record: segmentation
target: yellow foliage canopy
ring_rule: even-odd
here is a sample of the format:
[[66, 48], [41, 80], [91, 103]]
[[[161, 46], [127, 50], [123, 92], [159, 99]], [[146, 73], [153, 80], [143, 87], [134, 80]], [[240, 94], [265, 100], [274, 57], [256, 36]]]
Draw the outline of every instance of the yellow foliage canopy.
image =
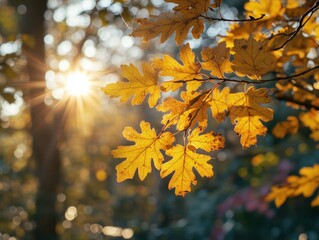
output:
[[[122, 103], [131, 100], [132, 105], [142, 104], [148, 94], [148, 106], [164, 114], [160, 121], [163, 125], [158, 133], [145, 121], [140, 122], [141, 134], [130, 127], [124, 129], [123, 134], [126, 139], [135, 143], [128, 146], [120, 146], [112, 152], [114, 158], [125, 159], [116, 167], [118, 181], [133, 178], [136, 172], [142, 181], [152, 170], [152, 162], [163, 178], [173, 174], [168, 186], [178, 195], [184, 196], [197, 183], [196, 172], [201, 176], [209, 177], [213, 176], [212, 165], [207, 162], [211, 159], [210, 153], [226, 147], [224, 137], [211, 131], [215, 127], [225, 127], [221, 123], [229, 117], [239, 138], [240, 145], [245, 149], [257, 144], [257, 137], [265, 135], [268, 130], [265, 123], [273, 120], [274, 111], [267, 106], [274, 97], [301, 111], [298, 117], [290, 116], [284, 121], [277, 124], [273, 129], [273, 135], [282, 138], [288, 134], [294, 134], [300, 129], [299, 121], [311, 130], [310, 138], [319, 141], [319, 104], [318, 95], [319, 63], [317, 54], [319, 34], [318, 17], [315, 13], [318, 9], [317, 1], [312, 0], [302, 3], [296, 0], [283, 1], [279, 0], [249, 0], [244, 6], [246, 19], [228, 19], [223, 17], [220, 10], [222, 0], [217, 0], [212, 5], [210, 0], [165, 0], [165, 2], [175, 4], [171, 11], [161, 13], [156, 16], [137, 19], [138, 26], [133, 31], [131, 35], [147, 41], [159, 36], [161, 44], [175, 33], [175, 41], [180, 48], [179, 59], [166, 54], [161, 58], [156, 58], [142, 64], [142, 72], [133, 64], [121, 66], [122, 76], [126, 80], [108, 84], [102, 89], [109, 97], [118, 98]], [[278, 207], [289, 197], [302, 194], [306, 197], [311, 196], [318, 187], [317, 164], [314, 168], [302, 168], [299, 176], [288, 177], [285, 187], [274, 187], [267, 198], [274, 201]], [[206, 39], [209, 33], [201, 40], [194, 43], [201, 42], [200, 49], [193, 49], [187, 38], [199, 39], [204, 31], [204, 26], [214, 27], [211, 23], [216, 21], [224, 21], [230, 23], [225, 36], [219, 36], [215, 39]], [[258, 165], [262, 160], [261, 156], [269, 156], [262, 153], [253, 158], [253, 164]], [[313, 200], [312, 205], [319, 205], [319, 195]], [[173, 144], [177, 135], [176, 139], [183, 140]], [[201, 58], [196, 55], [200, 51]]]

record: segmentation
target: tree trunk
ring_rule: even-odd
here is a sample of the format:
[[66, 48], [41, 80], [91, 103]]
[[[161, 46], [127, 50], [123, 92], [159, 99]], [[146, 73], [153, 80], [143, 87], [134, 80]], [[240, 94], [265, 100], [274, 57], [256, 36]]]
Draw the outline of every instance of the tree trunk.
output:
[[[61, 175], [61, 162], [58, 147], [58, 140], [61, 127], [61, 122], [51, 108], [44, 103], [43, 99], [45, 91], [44, 87], [36, 89], [30, 90], [30, 103], [32, 123], [31, 132], [33, 139], [33, 152], [36, 163], [38, 182], [38, 192], [36, 198], [36, 212], [35, 217], [36, 227], [34, 233], [34, 240], [54, 240], [58, 239], [56, 228], [58, 217], [56, 213], [56, 197]], [[28, 65], [27, 66], [31, 82], [42, 81], [44, 86], [44, 75], [46, 70], [44, 39], [45, 29], [44, 14], [47, 8], [45, 0], [30, 0], [26, 2], [27, 6], [27, 12], [25, 21], [25, 32], [33, 38], [34, 42], [34, 47], [25, 47], [25, 54], [27, 58]]]

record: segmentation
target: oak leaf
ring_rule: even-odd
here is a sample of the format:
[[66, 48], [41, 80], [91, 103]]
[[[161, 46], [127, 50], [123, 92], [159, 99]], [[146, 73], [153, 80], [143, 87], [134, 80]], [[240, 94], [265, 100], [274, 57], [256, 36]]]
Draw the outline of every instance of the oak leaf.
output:
[[212, 95], [209, 102], [207, 103], [210, 105], [213, 117], [220, 123], [221, 122], [225, 119], [226, 115], [227, 110], [228, 112], [229, 107], [228, 102], [228, 98], [230, 90], [228, 87], [226, 87], [221, 91], [220, 92], [217, 88], [213, 90]]
[[193, 127], [197, 122], [201, 130], [204, 130], [207, 126], [208, 120], [207, 115], [207, 111], [209, 107], [208, 100], [209, 102], [209, 97], [208, 92], [202, 94], [198, 93], [182, 92], [181, 95], [183, 102], [177, 100], [171, 97], [164, 100], [163, 103], [157, 106], [157, 110], [164, 112], [170, 112], [163, 116], [161, 123], [165, 125], [165, 129], [176, 123], [176, 129], [180, 131], [184, 130], [190, 127]]
[[173, 175], [169, 183], [169, 189], [175, 188], [175, 195], [185, 196], [185, 194], [191, 191], [191, 184], [196, 185], [197, 183], [196, 177], [194, 173], [194, 169], [198, 172], [200, 176], [205, 177], [209, 177], [213, 176], [212, 165], [207, 163], [211, 158], [207, 155], [196, 153], [194, 146], [190, 145], [184, 146], [177, 144], [177, 145], [167, 150], [166, 153], [167, 155], [173, 157], [169, 161], [163, 164], [160, 174], [162, 178], [163, 178], [173, 173]]
[[203, 13], [207, 11], [209, 6], [211, 5], [210, 2], [210, 0], [200, 0], [202, 1], [194, 0], [186, 0], [188, 1], [182, 0], [165, 0], [165, 2], [167, 2], [174, 3], [178, 5], [173, 8], [174, 11], [179, 11], [183, 13], [185, 15], [190, 15], [188, 14], [194, 15], [198, 15], [199, 12]]
[[120, 182], [134, 177], [136, 171], [138, 171], [138, 175], [141, 180], [144, 180], [148, 173], [150, 173], [152, 169], [151, 164], [153, 159], [154, 167], [159, 170], [161, 168], [164, 158], [160, 150], [164, 150], [171, 145], [174, 141], [173, 135], [169, 132], [165, 132], [157, 136], [155, 129], [150, 127], [150, 123], [143, 121], [140, 123], [141, 133], [136, 132], [132, 127], [126, 127], [123, 132], [123, 136], [129, 141], [133, 141], [136, 143], [134, 145], [126, 146], [120, 146], [116, 149], [112, 151], [113, 158], [125, 158], [125, 160], [116, 166], [117, 174], [117, 181]]
[[161, 95], [160, 88], [158, 85], [158, 74], [151, 65], [147, 63], [142, 64], [143, 75], [139, 72], [137, 68], [132, 64], [128, 65], [121, 65], [122, 76], [129, 81], [125, 82], [121, 81], [114, 83], [107, 84], [103, 89], [104, 93], [113, 98], [120, 97], [120, 102], [125, 102], [132, 98], [131, 102], [133, 106], [141, 104], [144, 100], [147, 94], [149, 94], [148, 102], [150, 107], [154, 107]]
[[297, 118], [293, 116], [289, 116], [286, 121], [281, 122], [277, 123], [275, 127], [273, 128], [272, 133], [278, 138], [283, 138], [288, 134], [296, 134], [299, 128], [299, 123]]
[[314, 139], [315, 141], [319, 141], [319, 114], [317, 110], [313, 109], [309, 110], [311, 111], [305, 113], [301, 113], [299, 117], [304, 126], [308, 127], [312, 132], [310, 135], [310, 137]]
[[319, 194], [312, 200], [311, 205], [312, 207], [319, 206]]
[[251, 35], [248, 39], [238, 39], [234, 40], [234, 46], [233, 51], [235, 52], [233, 61], [232, 62], [232, 68], [238, 75], [247, 76], [251, 79], [255, 79], [260, 80], [263, 75], [269, 72], [274, 70], [275, 64], [275, 58], [272, 53], [267, 46], [267, 41], [256, 41]]
[[165, 125], [165, 128], [168, 128], [174, 124], [178, 123], [180, 115], [183, 113], [187, 105], [187, 103], [179, 101], [171, 97], [169, 97], [165, 99], [162, 104], [158, 105], [157, 108], [158, 111], [167, 112], [169, 111], [169, 113], [165, 114], [162, 118], [161, 124]]
[[262, 124], [261, 120], [265, 122], [271, 121], [273, 118], [273, 110], [269, 108], [264, 107], [259, 104], [271, 102], [266, 88], [262, 88], [255, 90], [255, 87], [250, 87], [246, 93], [242, 92], [231, 94], [229, 98], [230, 112], [229, 114], [231, 122], [235, 125], [234, 131], [241, 136], [240, 141], [243, 147], [243, 148], [247, 148], [257, 143], [257, 135], [265, 135], [268, 129]]
[[265, 200], [268, 201], [274, 201], [276, 206], [276, 207], [280, 207], [287, 199], [289, 196], [289, 188], [285, 187], [279, 187], [275, 186], [271, 188], [271, 192], [266, 196]]
[[[294, 197], [302, 194], [305, 197], [309, 197], [313, 195], [316, 190], [319, 186], [319, 164], [315, 164], [314, 166], [300, 168], [299, 172], [300, 176], [291, 175], [287, 179], [287, 183], [283, 186], [274, 186], [266, 197], [266, 201], [270, 201], [274, 200], [277, 207], [281, 206], [285, 202], [288, 197]], [[319, 201], [318, 196], [311, 202], [311, 206], [317, 206]]]
[[230, 52], [229, 48], [226, 47], [226, 43], [224, 42], [220, 42], [216, 47], [212, 48], [208, 47], [204, 48], [203, 49], [201, 53], [203, 61], [205, 61], [201, 64], [203, 65], [203, 69], [211, 71], [212, 75], [217, 77], [222, 78], [224, 77], [224, 73], [228, 73], [232, 72], [231, 63], [229, 60], [230, 56]]
[[244, 5], [245, 10], [247, 11], [250, 16], [257, 18], [264, 14], [267, 17], [264, 19], [274, 18], [282, 14], [283, 10], [281, 2], [281, 0], [250, 0], [249, 2]]
[[175, 59], [168, 55], [164, 55], [162, 60], [158, 58], [153, 61], [154, 66], [160, 70], [160, 75], [165, 76], [170, 76], [174, 78], [170, 81], [162, 83], [162, 89], [165, 89], [166, 92], [170, 90], [174, 91], [181, 87], [183, 84], [181, 81], [185, 80], [187, 83], [187, 90], [192, 91], [196, 90], [202, 83], [197, 81], [188, 81], [194, 79], [201, 79], [202, 77], [200, 73], [201, 69], [201, 64], [195, 61], [195, 55], [190, 47], [189, 43], [188, 43], [182, 47], [181, 46], [180, 53], [180, 58], [183, 64], [178, 63]]
[[199, 39], [204, 29], [204, 21], [199, 17], [207, 11], [210, 5], [210, 0], [200, 0], [202, 1], [194, 0], [187, 1], [171, 0], [166, 1], [168, 2], [174, 2], [180, 5], [174, 8], [175, 12], [171, 12], [163, 13], [157, 16], [152, 16], [148, 19], [144, 18], [139, 18], [136, 20], [139, 24], [139, 26], [131, 32], [131, 36], [138, 37], [143, 37], [143, 41], [148, 41], [152, 39], [161, 34], [160, 42], [163, 43], [175, 32], [175, 40], [177, 45], [181, 45], [183, 41], [187, 36], [188, 32], [192, 29], [192, 34], [195, 39]]
[[193, 146], [197, 149], [202, 149], [206, 151], [206, 152], [215, 151], [224, 148], [225, 142], [225, 140], [223, 136], [219, 134], [214, 134], [212, 131], [204, 134], [200, 134], [201, 132], [200, 128], [195, 128], [188, 137], [188, 143]]

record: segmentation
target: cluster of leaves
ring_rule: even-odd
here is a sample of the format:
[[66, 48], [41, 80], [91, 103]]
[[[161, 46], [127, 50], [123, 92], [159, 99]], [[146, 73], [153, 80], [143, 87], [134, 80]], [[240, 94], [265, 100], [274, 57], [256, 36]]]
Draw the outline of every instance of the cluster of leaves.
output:
[[[277, 207], [281, 206], [285, 202], [288, 197], [294, 197], [299, 195], [303, 195], [305, 197], [311, 197], [319, 186], [319, 164], [316, 164], [312, 167], [304, 167], [299, 170], [300, 176], [296, 176], [292, 175], [287, 178], [287, 184], [280, 186], [274, 186], [270, 194], [266, 198], [269, 202], [274, 200]], [[311, 201], [311, 206], [319, 206], [319, 194]]]
[[[176, 42], [180, 49], [179, 57], [181, 62], [168, 55], [142, 63], [142, 71], [132, 64], [122, 66], [122, 76], [127, 80], [109, 84], [102, 89], [108, 96], [119, 99], [123, 102], [130, 100], [132, 105], [140, 105], [148, 94], [148, 106], [164, 113], [161, 121], [163, 128], [158, 132], [147, 122], [140, 122], [141, 134], [130, 127], [125, 128], [123, 135], [126, 139], [136, 143], [130, 146], [120, 146], [112, 152], [115, 158], [126, 159], [116, 167], [118, 182], [135, 177], [136, 170], [142, 181], [152, 169], [152, 161], [163, 179], [173, 173], [168, 189], [175, 189], [175, 194], [183, 196], [191, 190], [191, 184], [196, 184], [195, 170], [203, 177], [213, 177], [213, 168], [209, 161], [211, 157], [208, 153], [224, 148], [225, 139], [222, 135], [206, 130], [213, 120], [217, 125], [229, 118], [234, 127], [234, 131], [240, 136], [240, 142], [243, 148], [249, 148], [257, 143], [257, 136], [266, 134], [267, 128], [264, 123], [273, 120], [274, 110], [263, 105], [270, 103], [274, 99], [284, 100], [291, 106], [301, 110], [299, 118], [289, 116], [287, 121], [278, 124], [274, 129], [275, 136], [280, 137], [298, 132], [300, 122], [312, 131], [311, 137], [318, 141], [319, 117], [317, 111], [319, 109], [318, 94], [319, 77], [317, 52], [319, 35], [316, 12], [319, 8], [319, 1], [308, 1], [301, 6], [297, 0], [282, 1], [278, 0], [251, 0], [245, 4], [245, 19], [227, 19], [220, 14], [221, 0], [211, 4], [209, 0], [196, 1], [174, 0], [165, 0], [176, 5], [172, 10], [149, 18], [137, 19], [138, 26], [134, 29], [131, 35], [147, 41], [161, 35], [160, 42], [165, 42], [174, 32]], [[215, 21], [231, 22], [227, 35], [219, 37], [217, 45], [214, 40], [206, 42], [208, 46], [202, 46], [201, 61], [195, 54], [189, 43], [183, 44], [190, 34], [196, 39], [200, 38], [206, 26]], [[177, 134], [182, 134], [183, 144], [174, 143]], [[171, 158], [164, 162], [163, 152]], [[167, 92], [178, 92], [178, 94], [168, 96]], [[267, 87], [257, 88], [260, 84]]]

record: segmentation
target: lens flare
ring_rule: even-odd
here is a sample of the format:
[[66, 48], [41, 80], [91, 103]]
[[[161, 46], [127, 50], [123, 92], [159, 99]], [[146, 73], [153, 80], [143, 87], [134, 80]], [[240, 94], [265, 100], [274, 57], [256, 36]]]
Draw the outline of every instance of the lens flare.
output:
[[90, 91], [90, 87], [91, 88], [88, 76], [85, 73], [77, 71], [72, 73], [71, 73], [67, 76], [65, 89], [66, 87], [66, 92], [71, 96], [79, 96], [77, 97], [88, 95]]

